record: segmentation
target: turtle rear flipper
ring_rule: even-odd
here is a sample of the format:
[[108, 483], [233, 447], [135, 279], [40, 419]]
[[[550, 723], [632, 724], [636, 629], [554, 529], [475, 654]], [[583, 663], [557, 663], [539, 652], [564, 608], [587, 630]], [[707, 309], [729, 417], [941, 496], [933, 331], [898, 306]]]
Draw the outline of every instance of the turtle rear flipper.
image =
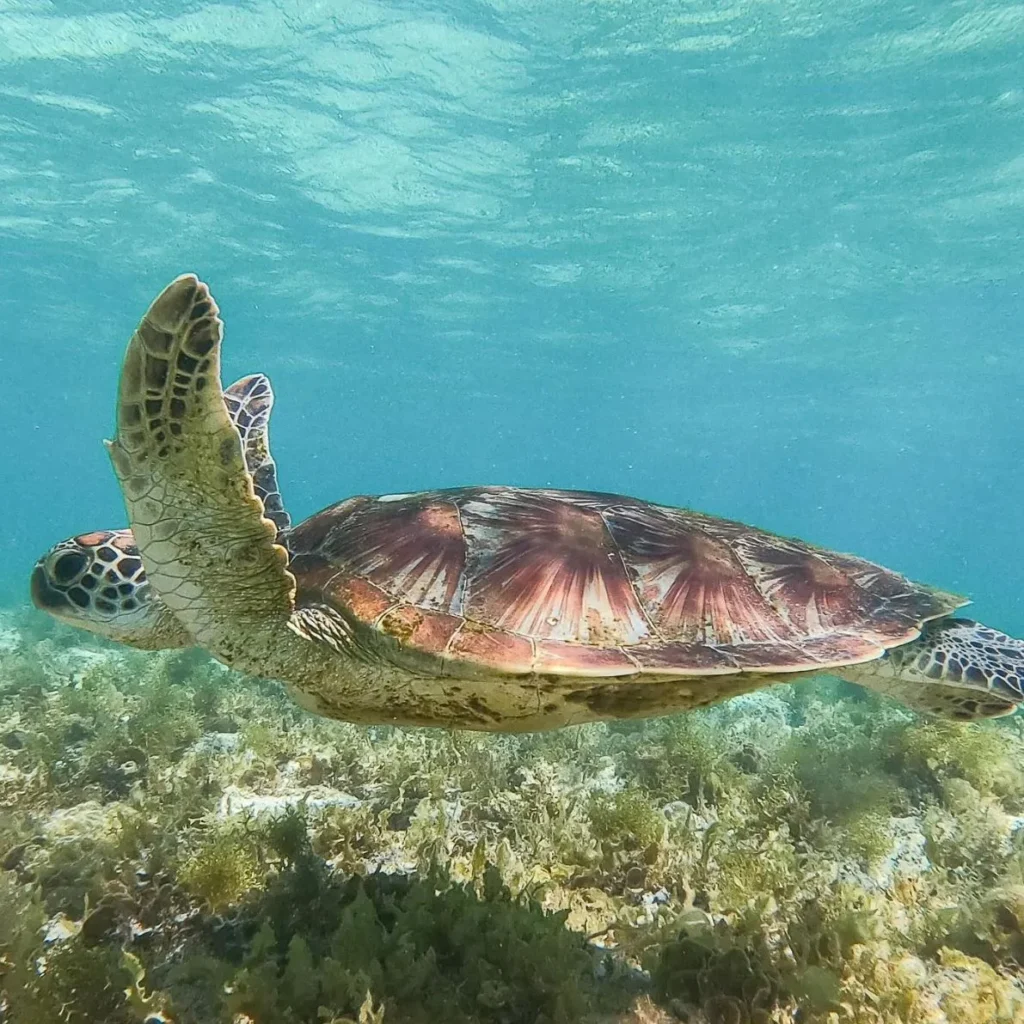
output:
[[287, 625], [294, 607], [295, 580], [287, 568], [287, 551], [275, 542], [277, 525], [266, 516], [246, 466], [239, 432], [233, 427], [220, 384], [220, 347], [223, 326], [209, 289], [193, 275], [183, 275], [170, 284], [151, 305], [132, 337], [124, 359], [117, 410], [117, 435], [109, 445], [113, 465], [121, 484], [132, 527], [151, 584], [198, 643], [231, 665], [246, 657], [248, 639], [275, 623]]
[[998, 717], [1012, 713], [1024, 700], [1024, 642], [971, 620], [945, 618], [926, 624], [919, 639], [888, 651], [881, 659], [833, 671], [843, 678], [893, 697], [915, 710], [960, 720]]

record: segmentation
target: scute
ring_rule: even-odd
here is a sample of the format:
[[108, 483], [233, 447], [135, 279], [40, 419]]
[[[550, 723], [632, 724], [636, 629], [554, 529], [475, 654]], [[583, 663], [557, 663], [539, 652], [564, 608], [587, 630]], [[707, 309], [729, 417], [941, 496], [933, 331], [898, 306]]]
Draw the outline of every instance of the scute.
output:
[[348, 500], [312, 516], [291, 533], [289, 543], [301, 601], [325, 602], [373, 632], [395, 660], [421, 666], [432, 659], [440, 674], [456, 676], [484, 671], [512, 675], [595, 677], [686, 676], [799, 672], [865, 662], [917, 636], [923, 622], [948, 614], [966, 602], [957, 596], [916, 584], [882, 567], [727, 520], [620, 496], [583, 492], [482, 487]]

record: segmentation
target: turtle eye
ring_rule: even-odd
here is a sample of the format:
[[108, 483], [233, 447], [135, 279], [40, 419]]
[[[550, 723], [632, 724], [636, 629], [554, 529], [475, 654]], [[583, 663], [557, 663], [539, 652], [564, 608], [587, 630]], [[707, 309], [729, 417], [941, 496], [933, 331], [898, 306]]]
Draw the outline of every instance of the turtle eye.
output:
[[73, 582], [80, 576], [88, 561], [85, 555], [80, 552], [73, 551], [61, 554], [52, 565], [51, 570], [54, 581], [59, 584], [67, 585]]

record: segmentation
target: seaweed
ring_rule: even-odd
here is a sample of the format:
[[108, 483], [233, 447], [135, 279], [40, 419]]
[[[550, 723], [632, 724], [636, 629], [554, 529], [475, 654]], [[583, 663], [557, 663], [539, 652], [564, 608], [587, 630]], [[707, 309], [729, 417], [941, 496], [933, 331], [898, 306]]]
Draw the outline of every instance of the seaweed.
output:
[[1023, 734], [1016, 722], [966, 727], [920, 720], [884, 701], [831, 683], [775, 688], [713, 709], [654, 722], [583, 726], [538, 736], [492, 736], [352, 726], [307, 716], [274, 684], [238, 677], [195, 651], [142, 656], [24, 620], [17, 646], [0, 653], [0, 1018], [21, 1021], [329, 1022], [445, 1021], [667, 1024], [671, 1020], [756, 1024], [931, 1024], [935, 1020], [1010, 1021], [1024, 1013], [1024, 832], [1021, 828]]
[[207, 908], [216, 912], [240, 901], [243, 896], [263, 882], [264, 874], [257, 850], [248, 836], [238, 827], [230, 825], [217, 828], [203, 838], [197, 847], [182, 859], [177, 871], [177, 882], [188, 892], [203, 902]]

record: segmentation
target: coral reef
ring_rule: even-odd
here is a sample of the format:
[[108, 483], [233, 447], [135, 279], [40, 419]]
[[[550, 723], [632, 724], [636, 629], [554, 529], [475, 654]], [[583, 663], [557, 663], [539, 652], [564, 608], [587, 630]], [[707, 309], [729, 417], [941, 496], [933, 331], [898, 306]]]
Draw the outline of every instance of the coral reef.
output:
[[1024, 1019], [1024, 730], [1017, 719], [967, 727], [919, 719], [879, 698], [827, 681], [777, 688], [689, 716], [517, 737], [353, 727], [306, 716], [273, 684], [239, 678], [193, 651], [148, 655], [109, 647], [35, 617], [12, 612], [2, 619], [0, 654], [0, 1022], [359, 1024], [569, 1024], [1014, 1024]]

